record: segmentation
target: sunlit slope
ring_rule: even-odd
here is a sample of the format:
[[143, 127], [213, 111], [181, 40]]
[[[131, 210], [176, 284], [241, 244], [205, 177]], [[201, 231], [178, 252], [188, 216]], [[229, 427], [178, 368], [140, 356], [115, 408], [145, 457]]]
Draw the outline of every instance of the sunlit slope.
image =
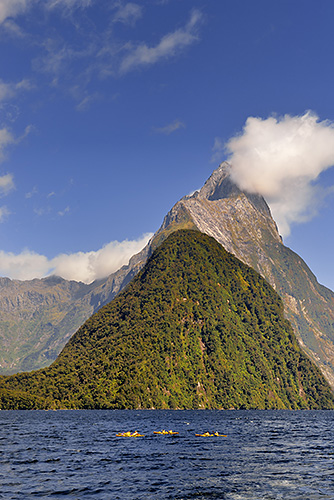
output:
[[121, 294], [91, 317], [70, 340], [57, 359], [50, 367], [28, 374], [21, 374], [1, 379], [1, 408], [334, 408], [334, 398], [329, 386], [317, 367], [302, 352], [289, 323], [284, 319], [281, 299], [271, 287], [260, 275], [227, 252], [212, 238], [197, 231], [183, 230], [172, 233], [153, 254], [143, 269]]
[[285, 315], [290, 320], [299, 341], [305, 351], [317, 365], [334, 389], [334, 293], [320, 284], [302, 258], [283, 244], [267, 204], [261, 196], [241, 191], [233, 182], [231, 178], [232, 167], [224, 162], [212, 174], [200, 191], [181, 199], [166, 216], [162, 226], [155, 236], [153, 244], [161, 242], [166, 235], [180, 224], [193, 224], [198, 230], [215, 238], [227, 250], [260, 273], [275, 289], [283, 299]]
[[66, 342], [93, 311], [89, 303], [85, 302], [82, 297], [90, 291], [90, 286], [56, 277], [41, 279], [36, 279], [28, 281], [11, 280], [7, 278], [0, 278], [0, 373], [8, 374], [40, 368], [51, 364], [64, 346]]

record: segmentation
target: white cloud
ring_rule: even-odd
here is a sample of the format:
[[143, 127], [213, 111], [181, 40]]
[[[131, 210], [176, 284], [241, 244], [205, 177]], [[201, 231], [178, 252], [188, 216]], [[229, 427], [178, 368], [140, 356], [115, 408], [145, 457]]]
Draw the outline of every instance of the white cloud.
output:
[[7, 18], [12, 17], [14, 17], [24, 12], [31, 4], [31, 0], [0, 0], [0, 23], [4, 22]]
[[25, 196], [26, 199], [29, 199], [36, 195], [38, 192], [38, 190], [36, 186], [34, 186], [31, 191], [26, 193]]
[[2, 276], [11, 277], [9, 278], [23, 280], [32, 279], [38, 277], [42, 277], [46, 275], [49, 268], [49, 264], [48, 259], [44, 256], [25, 250], [21, 254], [17, 255], [0, 251], [0, 271]]
[[160, 128], [156, 128], [156, 127], [153, 128], [154, 132], [163, 134], [168, 135], [181, 128], [185, 128], [185, 124], [179, 120], [176, 120], [173, 122], [172, 123]]
[[0, 102], [7, 100], [13, 97], [15, 93], [15, 85], [13, 88], [13, 85], [6, 83], [4, 83], [1, 79], [0, 82]]
[[64, 7], [68, 9], [79, 8], [86, 8], [90, 6], [93, 2], [95, 0], [48, 0], [46, 5], [50, 8], [60, 7]]
[[128, 53], [123, 60], [120, 67], [120, 72], [125, 73], [138, 67], [143, 66], [151, 65], [159, 61], [176, 55], [188, 46], [198, 40], [197, 29], [202, 19], [202, 14], [197, 10], [193, 10], [189, 21], [186, 26], [164, 36], [156, 46], [150, 47], [143, 43], [135, 47], [130, 49]]
[[3, 129], [0, 129], [0, 160], [1, 162], [4, 158], [4, 151], [7, 146], [15, 142], [15, 140], [13, 136], [9, 131], [9, 130], [5, 128], [1, 128]]
[[41, 217], [45, 215], [50, 213], [51, 212], [51, 208], [49, 207], [39, 207], [41, 208], [36, 208], [32, 211], [38, 216]]
[[8, 210], [6, 206], [2, 206], [1, 208], [0, 206], [0, 223], [4, 222], [4, 220], [8, 217], [6, 216], [10, 215], [10, 211]]
[[28, 126], [20, 137], [16, 138], [15, 138], [9, 130], [5, 127], [1, 129], [0, 130], [0, 162], [4, 160], [5, 156], [5, 151], [7, 147], [11, 144], [16, 144], [18, 143], [26, 137], [33, 129], [33, 127], [29, 126]]
[[93, 93], [95, 94], [87, 95], [81, 99], [79, 103], [77, 104], [76, 109], [77, 110], [82, 112], [88, 109], [94, 102], [98, 101], [100, 97], [98, 93]]
[[97, 279], [103, 278], [114, 272], [124, 265], [128, 263], [131, 256], [139, 252], [147, 243], [153, 234], [149, 233], [136, 240], [131, 241], [127, 240], [120, 242], [114, 241], [107, 244], [97, 251], [83, 252], [79, 252], [72, 254], [61, 254], [52, 259], [48, 260], [45, 256], [26, 250], [17, 255], [0, 251], [0, 275], [16, 279], [24, 280], [36, 278], [41, 278], [53, 274], [57, 275], [69, 280], [74, 280], [89, 283]]
[[68, 206], [63, 210], [58, 212], [59, 217], [60, 216], [63, 216], [68, 213], [70, 212], [70, 207]]
[[120, 22], [126, 24], [134, 24], [138, 19], [142, 17], [142, 6], [131, 2], [124, 5], [120, 5], [117, 10], [113, 18], [113, 22]]
[[244, 190], [263, 195], [270, 207], [282, 235], [287, 236], [290, 232], [291, 223], [304, 221], [314, 216], [320, 203], [328, 192], [314, 183], [322, 172], [334, 165], [334, 124], [328, 121], [320, 121], [317, 115], [310, 111], [301, 116], [293, 116], [287, 115], [278, 118], [273, 116], [266, 119], [255, 117], [249, 117], [243, 129], [243, 133], [230, 139], [226, 145], [226, 149], [230, 155], [228, 159], [233, 168], [231, 174], [235, 182]]
[[6, 195], [15, 188], [15, 187], [12, 174], [5, 174], [7, 175], [0, 176], [0, 196], [4, 196]]
[[[13, 18], [23, 13], [29, 9], [33, 4], [39, 4], [46, 7], [50, 9], [57, 7], [62, 7], [68, 10], [78, 8], [87, 8], [92, 4], [94, 0], [0, 0], [0, 23], [2, 23], [9, 18]], [[18, 27], [14, 26], [16, 33]]]

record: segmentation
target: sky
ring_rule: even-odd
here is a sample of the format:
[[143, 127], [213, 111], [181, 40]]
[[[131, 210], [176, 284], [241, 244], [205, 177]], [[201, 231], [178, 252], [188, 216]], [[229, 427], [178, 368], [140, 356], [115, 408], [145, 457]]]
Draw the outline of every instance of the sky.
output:
[[54, 273], [69, 279], [87, 282], [106, 276], [127, 262], [130, 256], [140, 250], [161, 224], [165, 215], [180, 198], [200, 188], [220, 162], [227, 160], [233, 165], [234, 180], [243, 189], [262, 194], [268, 202], [285, 243], [305, 260], [320, 282], [334, 290], [333, 233], [334, 193], [334, 106], [333, 90], [334, 4], [332, 0], [159, 0], [0, 0], [0, 275], [18, 279], [40, 278]]

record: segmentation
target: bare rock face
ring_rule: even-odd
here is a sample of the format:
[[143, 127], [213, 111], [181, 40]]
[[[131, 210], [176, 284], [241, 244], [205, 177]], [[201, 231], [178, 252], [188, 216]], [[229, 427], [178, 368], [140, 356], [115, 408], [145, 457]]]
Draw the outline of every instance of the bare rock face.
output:
[[181, 199], [166, 216], [161, 227], [143, 250], [131, 259], [128, 266], [124, 266], [106, 279], [86, 285], [55, 278], [25, 282], [15, 282], [5, 278], [0, 280], [0, 373], [13, 373], [24, 370], [38, 368], [51, 363], [71, 336], [88, 317], [115, 297], [140, 270], [154, 249], [164, 241], [170, 233], [180, 229], [196, 229], [213, 237], [227, 250], [259, 272], [273, 286], [283, 299], [286, 317], [291, 321], [301, 346], [320, 368], [334, 388], [334, 293], [320, 285], [303, 260], [283, 244], [268, 206], [262, 197], [241, 191], [230, 179], [231, 166], [224, 162], [212, 174], [200, 191]]

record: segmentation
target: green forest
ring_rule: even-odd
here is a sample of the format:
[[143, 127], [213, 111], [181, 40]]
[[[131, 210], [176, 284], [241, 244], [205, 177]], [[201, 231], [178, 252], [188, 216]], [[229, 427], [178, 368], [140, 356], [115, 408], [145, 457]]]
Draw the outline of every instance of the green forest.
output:
[[189, 409], [207, 408], [228, 409], [334, 409], [334, 397], [331, 389], [319, 370], [301, 350], [289, 322], [284, 318], [282, 302], [277, 293], [260, 275], [227, 252], [212, 238], [194, 230], [180, 230], [170, 235], [154, 252], [143, 269], [115, 299], [86, 321], [71, 339], [51, 366], [37, 371], [0, 378], [0, 409], [148, 409], [152, 408]]

